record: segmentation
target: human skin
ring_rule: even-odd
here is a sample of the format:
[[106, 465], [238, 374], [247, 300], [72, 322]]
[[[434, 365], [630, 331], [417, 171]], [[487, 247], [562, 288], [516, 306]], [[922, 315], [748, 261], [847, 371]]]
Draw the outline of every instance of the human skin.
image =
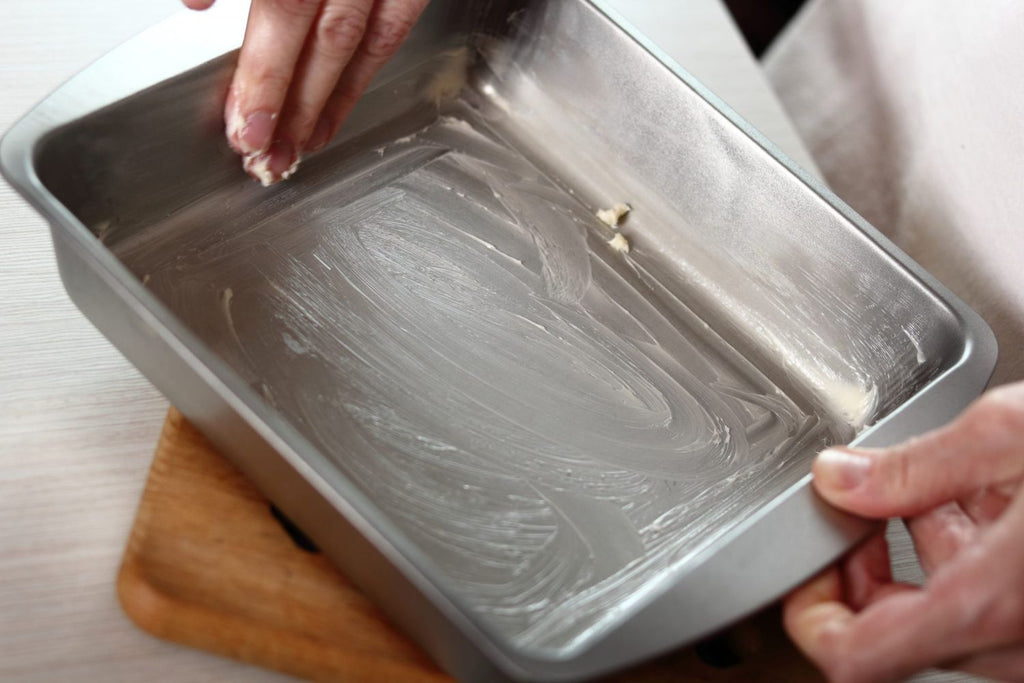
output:
[[[243, 42], [223, 113], [229, 145], [242, 156], [245, 170], [268, 185], [293, 173], [302, 155], [322, 149], [337, 132], [374, 75], [399, 48], [427, 4], [427, 0], [252, 0]], [[187, 7], [202, 11], [213, 5], [216, 0], [182, 0]]]
[[928, 580], [922, 588], [893, 582], [884, 534], [876, 534], [840, 562], [792, 593], [786, 600], [783, 613], [787, 631], [796, 644], [833, 682], [844, 683], [895, 681], [930, 667], [955, 669], [1000, 680], [1024, 681], [1024, 480], [1024, 381], [988, 391], [951, 424], [890, 449], [834, 449], [820, 453], [813, 466], [815, 488], [830, 504], [868, 518], [903, 517]]

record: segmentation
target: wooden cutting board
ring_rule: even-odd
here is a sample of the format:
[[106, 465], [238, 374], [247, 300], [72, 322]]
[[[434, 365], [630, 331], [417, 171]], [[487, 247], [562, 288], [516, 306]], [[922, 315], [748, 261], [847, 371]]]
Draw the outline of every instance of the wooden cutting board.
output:
[[[333, 567], [268, 501], [173, 408], [165, 423], [118, 578], [118, 594], [124, 610], [137, 625], [158, 637], [315, 681], [450, 681], [436, 665]], [[613, 677], [617, 681], [801, 681], [822, 680], [786, 639], [779, 625], [778, 608], [759, 614], [713, 639]]]

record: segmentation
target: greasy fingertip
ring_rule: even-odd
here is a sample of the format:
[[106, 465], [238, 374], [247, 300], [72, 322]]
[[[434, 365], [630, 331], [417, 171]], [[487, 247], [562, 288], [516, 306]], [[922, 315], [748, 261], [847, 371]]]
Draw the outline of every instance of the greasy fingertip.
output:
[[296, 172], [301, 158], [290, 144], [279, 141], [272, 144], [266, 152], [246, 155], [243, 160], [243, 167], [248, 174], [266, 187], [288, 178]]
[[194, 10], [206, 10], [214, 4], [215, 0], [183, 0], [184, 5], [188, 8]]
[[226, 133], [229, 143], [238, 153], [246, 155], [262, 154], [270, 148], [277, 125], [277, 114], [269, 111], [257, 111], [244, 116], [237, 107], [232, 106], [226, 109]]

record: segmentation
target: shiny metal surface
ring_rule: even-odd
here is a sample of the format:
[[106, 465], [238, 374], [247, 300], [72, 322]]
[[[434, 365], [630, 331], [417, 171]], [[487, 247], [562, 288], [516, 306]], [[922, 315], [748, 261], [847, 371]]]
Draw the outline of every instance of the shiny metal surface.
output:
[[[242, 19], [239, 13], [174, 19], [110, 55], [57, 92], [9, 133], [0, 150], [5, 175], [53, 222], [55, 247], [69, 294], [106, 334], [443, 664], [463, 678], [567, 679], [596, 675], [689, 641], [767, 603], [848, 548], [868, 527], [818, 503], [805, 477], [810, 455], [829, 442], [891, 443], [945, 421], [982, 389], [994, 362], [994, 343], [984, 323], [822, 188], [792, 168], [761, 138], [598, 4], [581, 1], [551, 3], [433, 3], [411, 40], [364, 99], [336, 144], [309, 160], [291, 182], [266, 191], [247, 179], [220, 137], [220, 100]], [[621, 200], [634, 208], [620, 229], [632, 248], [626, 255], [608, 247], [612, 232], [593, 212]], [[194, 43], [166, 60], [160, 56], [185, 33]]]

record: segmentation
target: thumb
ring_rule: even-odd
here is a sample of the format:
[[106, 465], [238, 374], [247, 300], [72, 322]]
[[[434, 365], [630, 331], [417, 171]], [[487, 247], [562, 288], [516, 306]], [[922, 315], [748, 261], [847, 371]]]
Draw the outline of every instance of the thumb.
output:
[[820, 453], [813, 466], [815, 488], [827, 501], [843, 509], [867, 517], [912, 516], [985, 487], [1020, 478], [1024, 472], [1024, 382], [990, 391], [974, 402], [955, 420], [948, 425], [896, 446], [883, 449], [832, 448]]

